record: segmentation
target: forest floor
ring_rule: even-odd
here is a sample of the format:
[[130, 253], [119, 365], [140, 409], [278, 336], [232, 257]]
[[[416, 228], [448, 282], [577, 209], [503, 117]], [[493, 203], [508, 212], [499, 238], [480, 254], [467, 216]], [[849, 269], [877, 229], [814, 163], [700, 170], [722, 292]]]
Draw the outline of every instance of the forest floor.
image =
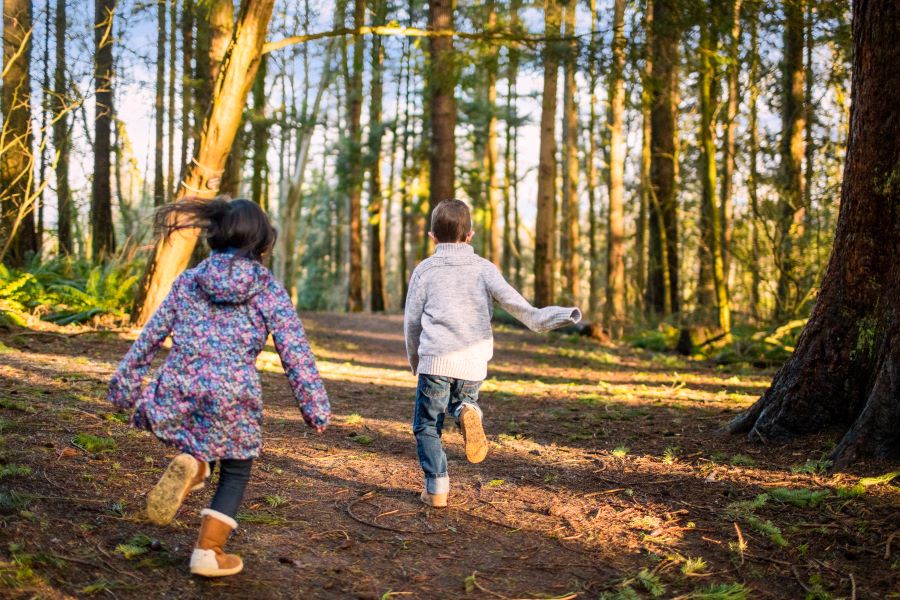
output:
[[888, 471], [888, 465], [869, 464], [852, 473], [828, 475], [822, 460], [835, 436], [810, 437], [785, 445], [762, 445], [718, 433], [724, 424], [763, 393], [773, 373], [754, 369], [723, 371], [710, 364], [557, 334], [544, 335], [498, 326], [495, 355], [481, 397], [491, 449], [485, 463], [467, 464], [460, 434], [451, 426], [444, 431], [452, 482], [450, 509], [429, 509], [417, 500], [422, 484], [410, 427], [415, 383], [406, 363], [400, 316], [309, 314], [303, 317], [333, 404], [333, 427], [319, 437], [305, 427], [271, 346], [260, 358], [265, 405], [265, 450], [256, 465], [230, 549], [244, 557], [245, 571], [234, 577], [208, 581], [188, 575], [187, 560], [212, 486], [190, 497], [170, 527], [155, 527], [143, 517], [144, 497], [174, 453], [146, 433], [130, 429], [105, 401], [106, 382], [135, 333], [16, 330], [0, 335], [0, 597], [227, 598], [601, 598], [855, 598], [900, 598], [900, 489], [895, 482], [860, 477]]

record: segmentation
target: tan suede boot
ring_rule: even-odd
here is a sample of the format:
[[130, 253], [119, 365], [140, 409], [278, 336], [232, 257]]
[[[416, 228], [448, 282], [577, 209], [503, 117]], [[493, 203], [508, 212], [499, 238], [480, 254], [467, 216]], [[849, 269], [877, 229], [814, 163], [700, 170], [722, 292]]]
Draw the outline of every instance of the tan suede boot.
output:
[[427, 505], [436, 508], [443, 508], [447, 507], [448, 501], [448, 494], [446, 493], [431, 494], [426, 491], [423, 491], [420, 496], [421, 501]]
[[208, 577], [217, 577], [233, 575], [239, 573], [244, 566], [241, 558], [232, 554], [226, 554], [223, 549], [229, 535], [237, 526], [237, 522], [229, 516], [211, 509], [201, 510], [202, 521], [198, 539], [190, 560], [190, 569], [192, 574]]
[[190, 492], [201, 489], [210, 473], [209, 466], [205, 461], [201, 461], [188, 454], [181, 453], [173, 459], [154, 488], [150, 491], [147, 497], [147, 514], [151, 522], [158, 525], [165, 525], [171, 522], [187, 496]]
[[488, 451], [488, 445], [482, 424], [482, 418], [480, 412], [476, 409], [470, 406], [463, 404], [459, 414], [459, 420], [465, 442], [465, 451], [468, 461], [472, 463], [478, 463], [484, 460]]

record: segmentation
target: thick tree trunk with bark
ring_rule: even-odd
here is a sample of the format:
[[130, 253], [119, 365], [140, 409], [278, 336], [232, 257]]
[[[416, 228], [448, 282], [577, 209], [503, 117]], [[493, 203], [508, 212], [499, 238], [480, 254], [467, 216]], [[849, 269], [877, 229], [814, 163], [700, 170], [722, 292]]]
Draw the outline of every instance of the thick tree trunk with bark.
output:
[[181, 177], [183, 178], [190, 157], [189, 152], [189, 146], [192, 136], [191, 118], [193, 110], [192, 104], [194, 92], [194, 85], [192, 69], [194, 50], [194, 0], [184, 0], [181, 23], [182, 27], [182, 107], [181, 130], [181, 156], [180, 161]]
[[[195, 163], [191, 164], [179, 195], [210, 199], [216, 196], [227, 156], [237, 131], [241, 115], [255, 77], [273, 8], [274, 0], [243, 0], [232, 43], [227, 50], [215, 83], [211, 107], [204, 122]], [[194, 230], [181, 230], [165, 241], [158, 242], [138, 290], [132, 317], [136, 324], [145, 323], [168, 292], [174, 280], [186, 267], [196, 243], [198, 232]]]
[[0, 95], [0, 113], [2, 117], [2, 131], [0, 139], [0, 193], [0, 255], [4, 262], [12, 266], [23, 266], [30, 255], [37, 252], [38, 248], [33, 208], [35, 197], [32, 172], [34, 161], [32, 149], [30, 60], [31, 56], [32, 16], [31, 2], [26, 0], [3, 0], [3, 80]]
[[859, 0], [853, 6], [853, 56], [851, 126], [841, 194], [841, 204], [832, 252], [812, 314], [798, 341], [796, 349], [760, 400], [730, 424], [731, 432], [746, 432], [752, 440], [775, 441], [833, 426], [846, 427], [846, 434], [830, 456], [837, 469], [864, 457], [900, 458], [900, 260], [900, 126], [900, 106], [896, 101], [900, 88], [900, 23], [891, 2]]
[[625, 272], [624, 187], [625, 149], [623, 129], [625, 108], [624, 79], [625, 55], [624, 19], [625, 0], [615, 0], [613, 22], [612, 61], [609, 84], [609, 123], [610, 141], [609, 164], [609, 210], [608, 215], [606, 303], [604, 314], [604, 324], [613, 338], [619, 338], [623, 334], [625, 319]]
[[267, 60], [265, 54], [261, 60], [252, 92], [253, 102], [253, 116], [251, 124], [253, 149], [251, 187], [251, 199], [261, 206], [264, 210], [268, 210], [267, 186], [268, 174], [268, 164], [267, 160], [269, 133], [269, 123], [265, 112], [266, 100], [265, 84]]
[[64, 256], [73, 253], [72, 224], [72, 208], [68, 174], [69, 162], [69, 137], [67, 111], [67, 103], [68, 91], [66, 78], [65, 43], [67, 25], [66, 0], [56, 0], [55, 21], [55, 61], [52, 106], [54, 117], [52, 132], [53, 145], [58, 155], [55, 169], [58, 223], [57, 227], [58, 243], [58, 253]]
[[680, 310], [677, 202], [675, 185], [677, 166], [677, 150], [676, 139], [678, 95], [678, 76], [680, 33], [678, 23], [678, 5], [674, 0], [653, 0], [652, 46], [651, 147], [649, 230], [647, 308], [657, 316], [666, 317]]
[[[580, 228], [580, 211], [578, 195], [578, 176], [579, 172], [578, 149], [578, 112], [576, 104], [576, 86], [575, 77], [577, 69], [578, 49], [578, 41], [572, 40], [567, 43], [564, 64], [563, 120], [562, 131], [563, 154], [562, 161], [562, 205], [561, 210], [563, 223], [561, 240], [562, 268], [565, 279], [563, 302], [578, 304], [580, 295], [580, 257], [579, 250]], [[573, 1], [564, 6], [565, 35], [574, 37], [577, 8], [577, 3]]]
[[107, 258], [116, 250], [112, 216], [111, 185], [111, 132], [113, 93], [112, 87], [113, 65], [113, 23], [117, 0], [96, 0], [95, 5], [94, 37], [95, 41], [95, 67], [94, 72], [96, 93], [95, 112], [94, 169], [92, 181], [91, 213], [92, 235], [92, 255], [95, 263]]
[[[535, 304], [540, 307], [554, 304], [555, 294], [555, 270], [557, 221], [556, 214], [556, 120], [558, 73], [560, 58], [558, 43], [550, 42], [545, 45], [543, 60], [544, 77], [540, 129], [540, 141], [537, 200], [537, 212], [535, 230], [535, 247], [534, 266]], [[559, 37], [561, 12], [558, 0], [545, 0], [545, 37]]]
[[[430, 69], [428, 87], [429, 91], [431, 138], [429, 151], [430, 165], [430, 194], [429, 201], [431, 210], [441, 200], [453, 198], [455, 194], [455, 164], [456, 146], [455, 142], [456, 110], [455, 94], [457, 68], [453, 58], [453, 38], [449, 36], [429, 37]], [[452, 0], [429, 0], [428, 23], [428, 30], [452, 30], [454, 25]]]

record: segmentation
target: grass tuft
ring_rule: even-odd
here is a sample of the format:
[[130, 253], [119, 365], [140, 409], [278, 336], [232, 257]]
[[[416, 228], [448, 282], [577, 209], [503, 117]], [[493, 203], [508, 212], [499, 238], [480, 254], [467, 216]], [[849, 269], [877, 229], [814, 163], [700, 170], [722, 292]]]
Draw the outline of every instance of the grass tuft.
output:
[[769, 491], [772, 498], [780, 502], [803, 508], [813, 508], [817, 506], [826, 498], [830, 496], [829, 491], [816, 491], [808, 489], [798, 489], [776, 488]]
[[108, 452], [116, 449], [116, 443], [114, 439], [110, 437], [100, 437], [84, 433], [80, 433], [74, 437], [72, 441], [73, 445], [91, 453]]

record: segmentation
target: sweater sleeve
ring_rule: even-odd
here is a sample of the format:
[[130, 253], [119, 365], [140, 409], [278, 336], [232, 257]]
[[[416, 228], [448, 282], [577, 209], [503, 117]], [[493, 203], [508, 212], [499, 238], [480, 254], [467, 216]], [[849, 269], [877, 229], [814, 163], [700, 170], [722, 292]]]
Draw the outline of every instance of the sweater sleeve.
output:
[[404, 334], [408, 359], [412, 372], [416, 376], [419, 360], [418, 350], [422, 329], [421, 322], [425, 298], [422, 292], [420, 278], [417, 274], [413, 273], [409, 286], [405, 305], [404, 322]]
[[186, 292], [186, 281], [183, 274], [174, 283], [169, 293], [145, 326], [140, 335], [120, 363], [109, 383], [107, 398], [117, 408], [126, 410], [133, 408], [140, 395], [144, 377], [147, 373], [155, 355], [174, 327], [179, 305], [183, 303]]
[[538, 332], [545, 332], [571, 324], [577, 323], [582, 319], [581, 311], [576, 307], [570, 307], [550, 306], [542, 308], [537, 308], [533, 306], [516, 290], [506, 281], [494, 265], [488, 265], [486, 269], [486, 282], [489, 292], [495, 301], [505, 310], [533, 331]]
[[315, 360], [301, 321], [296, 312], [290, 298], [284, 288], [273, 279], [268, 288], [261, 295], [260, 306], [268, 332], [272, 335], [275, 346], [305, 422], [312, 427], [328, 425], [331, 414], [330, 403], [323, 383], [316, 367]]

